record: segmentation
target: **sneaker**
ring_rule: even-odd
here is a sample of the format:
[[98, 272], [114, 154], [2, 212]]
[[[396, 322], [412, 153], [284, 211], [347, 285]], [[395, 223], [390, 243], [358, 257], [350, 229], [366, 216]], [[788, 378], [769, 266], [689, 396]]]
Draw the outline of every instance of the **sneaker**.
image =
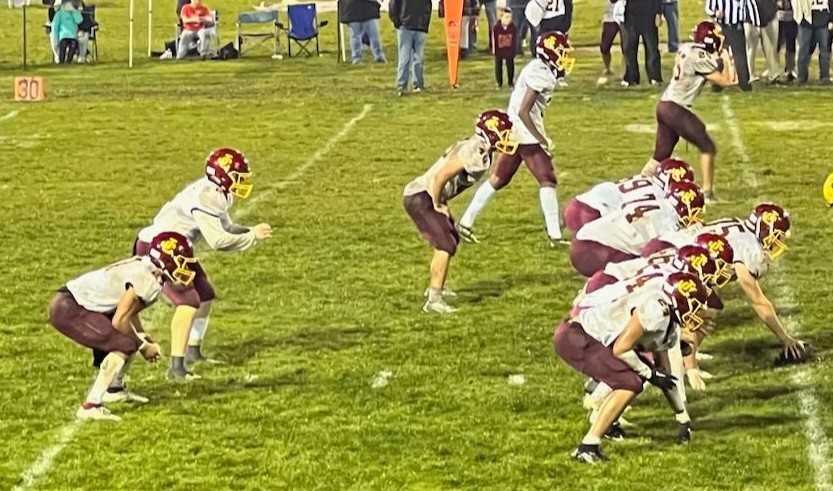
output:
[[131, 392], [125, 387], [114, 389], [109, 389], [104, 395], [101, 402], [108, 403], [133, 403], [144, 404], [149, 402], [148, 398]]
[[422, 309], [424, 313], [435, 313], [443, 315], [453, 313], [459, 310], [448, 305], [443, 299], [432, 302], [428, 301], [423, 305]]
[[468, 227], [464, 225], [457, 223], [457, 229], [460, 236], [465, 242], [476, 244], [480, 244], [480, 241], [475, 234], [472, 227]]
[[597, 86], [601, 86], [607, 84], [608, 82], [608, 78], [605, 76], [601, 76], [597, 79], [596, 84]]
[[752, 83], [760, 81], [760, 77], [758, 76], [753, 76], [751, 77], [750, 78], [749, 83]]
[[[444, 288], [441, 293], [442, 297], [445, 298], [457, 298], [458, 294], [454, 291], [448, 288]], [[424, 291], [424, 298], [428, 298], [430, 292], [430, 288], [426, 288]]]
[[604, 438], [609, 439], [615, 441], [623, 441], [626, 436], [625, 432], [619, 422], [614, 422], [607, 431], [604, 435]]
[[623, 80], [623, 81], [620, 82], [620, 86], [623, 88], [628, 88], [632, 85], [628, 82]]
[[420, 87], [416, 87], [413, 89], [413, 93], [418, 94], [422, 92], [423, 90], [424, 89]]
[[657, 86], [661, 85], [661, 82], [656, 80], [651, 79], [649, 83], [650, 83], [651, 86]]
[[404, 96], [405, 94], [405, 90], [401, 88], [397, 89], [397, 96], [400, 97]]
[[169, 381], [180, 383], [185, 383], [201, 379], [202, 377], [190, 371], [180, 371], [169, 368], [167, 372], [167, 377]]
[[105, 407], [100, 404], [93, 404], [85, 403], [80, 406], [76, 412], [76, 418], [79, 420], [88, 420], [109, 421], [120, 422], [122, 419], [118, 416], [113, 414]]
[[572, 454], [573, 459], [579, 462], [589, 464], [596, 464], [604, 460], [607, 460], [606, 456], [601, 452], [600, 445], [596, 444], [597, 445], [580, 444], [574, 451]]

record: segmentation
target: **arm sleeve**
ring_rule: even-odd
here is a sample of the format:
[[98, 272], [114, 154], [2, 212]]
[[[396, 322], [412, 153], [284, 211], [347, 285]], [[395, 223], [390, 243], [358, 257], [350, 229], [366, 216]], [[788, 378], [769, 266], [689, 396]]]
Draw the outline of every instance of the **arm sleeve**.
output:
[[256, 241], [253, 230], [240, 234], [230, 233], [224, 229], [222, 220], [219, 216], [213, 215], [200, 209], [194, 209], [191, 212], [202, 234], [206, 241], [212, 249], [224, 251], [242, 251], [251, 247]]
[[250, 231], [250, 227], [243, 226], [232, 222], [228, 214], [222, 214], [220, 218], [223, 228], [228, 232], [234, 234], [244, 234]]

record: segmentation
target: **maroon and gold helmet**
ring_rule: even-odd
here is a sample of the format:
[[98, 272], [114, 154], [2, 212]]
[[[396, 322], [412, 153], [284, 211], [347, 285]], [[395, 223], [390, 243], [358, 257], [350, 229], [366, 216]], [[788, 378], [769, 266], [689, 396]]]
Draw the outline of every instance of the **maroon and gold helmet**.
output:
[[692, 33], [692, 40], [696, 43], [702, 45], [708, 52], [715, 53], [719, 53], [723, 46], [724, 36], [722, 33], [721, 29], [716, 23], [709, 21], [702, 21], [695, 26]]
[[568, 38], [568, 35], [559, 31], [542, 32], [537, 40], [536, 47], [536, 56], [548, 66], [558, 77], [562, 77], [570, 73], [575, 64], [575, 59], [570, 54], [573, 49]]
[[518, 143], [512, 139], [512, 123], [508, 114], [500, 110], [493, 109], [485, 111], [479, 115], [475, 123], [475, 133], [482, 138], [489, 144], [491, 148], [507, 154], [514, 154], [518, 147]]
[[695, 239], [695, 243], [707, 250], [709, 254], [715, 262], [717, 270], [712, 282], [714, 287], [723, 287], [733, 278], [734, 274], [733, 266], [734, 260], [734, 253], [732, 248], [727, 239], [723, 236], [711, 233], [701, 233]]
[[153, 264], [162, 271], [165, 276], [174, 283], [183, 286], [188, 286], [192, 283], [196, 273], [193, 267], [198, 261], [194, 256], [193, 250], [187, 238], [176, 232], [162, 232], [154, 237], [151, 241], [148, 256]]
[[672, 263], [677, 269], [695, 274], [705, 285], [710, 287], [714, 286], [714, 280], [718, 271], [717, 265], [714, 259], [710, 255], [708, 250], [701, 246], [692, 244], [693, 245], [686, 245], [678, 249], [675, 257]]
[[207, 178], [225, 191], [243, 199], [248, 198], [252, 191], [251, 174], [247, 158], [239, 150], [225, 147], [213, 151], [207, 156], [205, 171]]
[[695, 182], [695, 176], [691, 166], [685, 161], [673, 158], [667, 158], [662, 161], [657, 169], [657, 178], [662, 182], [666, 190], [671, 182]]
[[674, 272], [666, 277], [663, 287], [663, 291], [670, 301], [673, 316], [683, 330], [691, 332], [698, 330], [703, 324], [703, 319], [698, 314], [706, 305], [710, 292], [697, 275], [686, 272]]
[[749, 216], [746, 221], [746, 225], [749, 230], [755, 234], [759, 242], [770, 259], [776, 259], [785, 252], [787, 248], [785, 241], [790, 235], [791, 222], [789, 213], [780, 206], [771, 202], [766, 202], [757, 205]]
[[666, 198], [676, 211], [681, 225], [686, 228], [698, 223], [702, 223], [702, 217], [705, 207], [705, 200], [702, 190], [695, 182], [670, 182], [666, 194]]

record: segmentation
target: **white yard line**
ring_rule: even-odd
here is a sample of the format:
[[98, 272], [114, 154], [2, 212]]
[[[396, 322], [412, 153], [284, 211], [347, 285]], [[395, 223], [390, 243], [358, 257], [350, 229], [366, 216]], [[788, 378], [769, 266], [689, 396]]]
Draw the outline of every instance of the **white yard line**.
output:
[[12, 119], [16, 117], [19, 113], [19, 110], [13, 110], [8, 113], [2, 116], [0, 116], [0, 122]]
[[69, 444], [83, 424], [83, 422], [78, 420], [74, 420], [62, 427], [55, 442], [51, 445], [43, 450], [37, 460], [31, 464], [21, 476], [21, 483], [14, 487], [12, 491], [23, 491], [32, 489], [40, 478], [47, 474], [53, 465], [55, 457]]
[[[805, 435], [808, 441], [808, 458], [813, 469], [815, 488], [820, 491], [833, 491], [833, 484], [831, 480], [831, 469], [830, 442], [821, 424], [818, 411], [819, 403], [814, 390], [810, 365], [793, 372], [791, 379], [794, 385], [803, 387], [798, 393], [800, 410], [805, 419]], [[741, 159], [742, 168], [741, 172], [745, 181], [755, 189], [759, 186], [756, 173], [750, 168], [751, 160], [744, 144], [737, 119], [732, 109], [729, 97], [725, 93], [722, 97], [722, 110], [731, 136], [733, 148]], [[780, 293], [778, 304], [782, 307], [792, 309], [798, 307], [797, 299], [793, 290], [783, 278], [787, 272], [781, 270], [779, 274], [772, 275], [773, 288]], [[791, 316], [786, 316], [782, 319], [789, 332], [799, 335], [801, 325]]]

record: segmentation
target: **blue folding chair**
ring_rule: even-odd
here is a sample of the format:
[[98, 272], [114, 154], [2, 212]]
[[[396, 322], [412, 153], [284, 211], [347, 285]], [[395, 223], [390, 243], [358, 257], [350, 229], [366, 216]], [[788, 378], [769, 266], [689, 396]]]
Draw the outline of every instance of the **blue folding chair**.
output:
[[319, 42], [318, 37], [320, 28], [327, 25], [327, 21], [318, 22], [316, 4], [314, 3], [288, 5], [287, 11], [289, 23], [289, 28], [287, 31], [288, 43], [287, 41], [288, 56], [292, 57], [292, 43], [297, 44], [300, 49], [300, 53], [312, 56], [309, 45], [314, 39], [315, 43], [316, 54], [320, 56]]

